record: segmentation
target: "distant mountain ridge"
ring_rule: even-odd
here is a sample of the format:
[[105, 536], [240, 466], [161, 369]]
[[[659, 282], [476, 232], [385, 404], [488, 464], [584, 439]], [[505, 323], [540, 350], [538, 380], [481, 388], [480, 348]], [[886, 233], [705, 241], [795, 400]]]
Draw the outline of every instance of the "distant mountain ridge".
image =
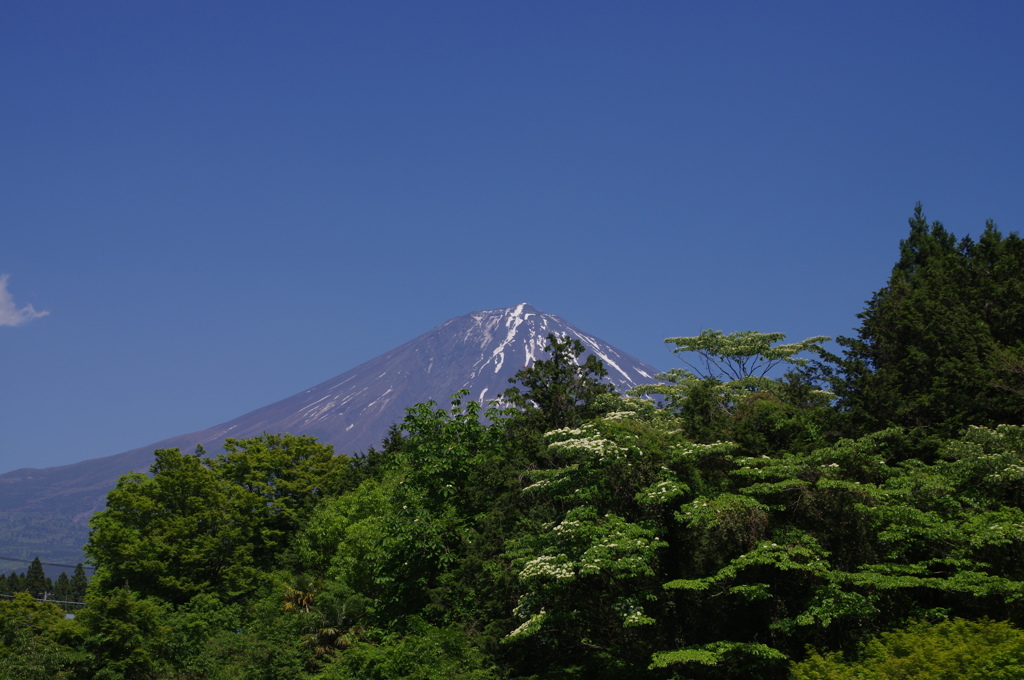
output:
[[[81, 560], [81, 548], [87, 537], [88, 518], [105, 506], [105, 495], [121, 475], [131, 471], [148, 472], [156, 449], [176, 447], [191, 452], [199, 444], [212, 453], [217, 453], [226, 437], [242, 439], [268, 432], [312, 435], [334, 446], [336, 453], [360, 452], [380, 443], [391, 425], [402, 420], [408, 407], [430, 400], [445, 404], [449, 396], [466, 388], [470, 398], [481, 402], [498, 397], [509, 385], [508, 378], [547, 354], [543, 351], [548, 333], [574, 336], [607, 366], [609, 382], [621, 389], [652, 382], [657, 370], [560, 319], [523, 303], [509, 308], [474, 312], [451, 320], [402, 345], [314, 387], [211, 428], [162, 440], [124, 453], [63, 466], [41, 469], [25, 468], [0, 475], [0, 556], [29, 559], [39, 554], [45, 561], [72, 563]], [[13, 569], [0, 561], [0, 572]]]

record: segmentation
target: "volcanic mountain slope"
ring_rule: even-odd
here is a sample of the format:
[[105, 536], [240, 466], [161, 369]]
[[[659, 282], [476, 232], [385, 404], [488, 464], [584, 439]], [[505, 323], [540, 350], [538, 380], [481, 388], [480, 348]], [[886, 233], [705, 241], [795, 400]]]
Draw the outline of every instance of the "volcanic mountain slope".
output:
[[[268, 433], [308, 434], [333, 445], [338, 453], [360, 452], [380, 443], [391, 425], [402, 420], [407, 407], [430, 400], [446, 405], [449, 396], [465, 388], [470, 398], [482, 402], [495, 398], [509, 386], [508, 379], [538, 358], [546, 358], [544, 347], [548, 333], [576, 337], [606, 364], [609, 381], [621, 389], [652, 382], [657, 370], [558, 318], [523, 303], [511, 308], [474, 312], [451, 320], [409, 342], [355, 368], [300, 393], [208, 429], [171, 438], [124, 453], [65, 466], [41, 469], [21, 469], [0, 475], [0, 556], [27, 559], [40, 555], [43, 560], [74, 563], [81, 560], [81, 547], [86, 540], [88, 518], [104, 506], [106, 492], [114, 486], [119, 476], [130, 471], [148, 472], [156, 449], [177, 447], [188, 452], [200, 444], [211, 453], [219, 451], [225, 438], [246, 438]], [[7, 566], [0, 560], [0, 570], [6, 571], [18, 565]]]

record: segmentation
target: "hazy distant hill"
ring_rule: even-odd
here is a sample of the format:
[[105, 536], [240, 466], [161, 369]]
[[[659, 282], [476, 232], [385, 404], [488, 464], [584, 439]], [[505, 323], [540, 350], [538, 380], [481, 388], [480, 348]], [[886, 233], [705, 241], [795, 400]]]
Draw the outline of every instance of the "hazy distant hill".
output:
[[[44, 561], [74, 563], [82, 559], [80, 547], [86, 542], [88, 517], [104, 507], [105, 495], [120, 475], [133, 471], [148, 472], [154, 449], [177, 447], [190, 452], [200, 443], [213, 454], [227, 437], [242, 438], [268, 433], [310, 434], [333, 445], [338, 453], [358, 452], [380, 443], [390, 425], [404, 418], [405, 408], [431, 399], [445, 404], [449, 396], [462, 389], [469, 389], [471, 399], [482, 401], [496, 397], [509, 386], [508, 378], [544, 354], [547, 333], [575, 336], [607, 365], [610, 381], [622, 389], [651, 381], [657, 370], [550, 314], [546, 314], [524, 303], [507, 309], [474, 312], [449, 321], [403, 345], [312, 388], [214, 427], [164, 440], [120, 454], [53, 468], [16, 470], [0, 476], [0, 556], [27, 559], [39, 555]], [[0, 572], [24, 566], [0, 561]]]

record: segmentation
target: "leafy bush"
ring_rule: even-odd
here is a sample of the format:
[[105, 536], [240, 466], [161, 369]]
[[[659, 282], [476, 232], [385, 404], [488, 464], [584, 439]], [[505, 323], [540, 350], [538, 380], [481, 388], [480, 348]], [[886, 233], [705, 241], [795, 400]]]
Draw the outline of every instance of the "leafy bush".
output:
[[916, 623], [906, 628], [884, 634], [866, 644], [860, 660], [845, 660], [842, 653], [822, 655], [814, 652], [806, 661], [792, 665], [791, 680], [1018, 680], [1024, 677], [1024, 632], [1006, 623], [955, 619], [936, 624]]
[[430, 625], [417, 618], [410, 620], [410, 630], [404, 636], [388, 635], [378, 643], [358, 642], [337, 655], [336, 660], [326, 667], [316, 680], [435, 680], [442, 677], [448, 680], [496, 680], [501, 676], [487, 665], [485, 656], [479, 651], [467, 634], [453, 626], [442, 628]]

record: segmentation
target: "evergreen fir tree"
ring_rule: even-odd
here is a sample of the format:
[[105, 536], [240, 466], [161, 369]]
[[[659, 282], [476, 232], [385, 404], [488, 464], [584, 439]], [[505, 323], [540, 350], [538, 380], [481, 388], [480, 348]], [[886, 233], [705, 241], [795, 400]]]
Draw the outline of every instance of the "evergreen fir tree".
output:
[[584, 420], [595, 416], [599, 412], [594, 402], [599, 396], [613, 392], [612, 386], [602, 380], [608, 373], [600, 359], [592, 354], [581, 362], [580, 357], [586, 349], [578, 339], [569, 337], [560, 338], [549, 332], [544, 350], [550, 354], [548, 359], [534, 362], [533, 366], [520, 370], [509, 382], [519, 384], [506, 390], [503, 395], [507, 401], [523, 410], [519, 419], [540, 431], [577, 426]]
[[70, 582], [70, 595], [69, 600], [81, 602], [85, 601], [85, 597], [88, 581], [82, 563], [78, 563], [72, 576]]
[[834, 358], [839, 367], [834, 388], [855, 435], [897, 425], [950, 437], [969, 425], [1021, 424], [1024, 420], [1024, 374], [1014, 371], [1013, 353], [1021, 350], [1024, 331], [1024, 241], [1014, 234], [1004, 237], [990, 221], [979, 240], [958, 239], [938, 222], [928, 223], [919, 203], [910, 222], [910, 235], [900, 243], [900, 256], [886, 286], [875, 293], [860, 316], [861, 324], [856, 337], [837, 339], [845, 347], [843, 359]]
[[46, 575], [38, 555], [30, 565], [26, 573], [24, 588], [26, 590], [35, 597], [42, 597], [45, 592], [52, 590], [52, 586]]
[[56, 599], [63, 601], [67, 601], [71, 600], [71, 582], [66, 573], [62, 571], [57, 580], [54, 586], [54, 595]]
[[11, 594], [25, 591], [24, 580], [24, 574], [19, 574], [13, 570], [7, 579], [8, 589]]

